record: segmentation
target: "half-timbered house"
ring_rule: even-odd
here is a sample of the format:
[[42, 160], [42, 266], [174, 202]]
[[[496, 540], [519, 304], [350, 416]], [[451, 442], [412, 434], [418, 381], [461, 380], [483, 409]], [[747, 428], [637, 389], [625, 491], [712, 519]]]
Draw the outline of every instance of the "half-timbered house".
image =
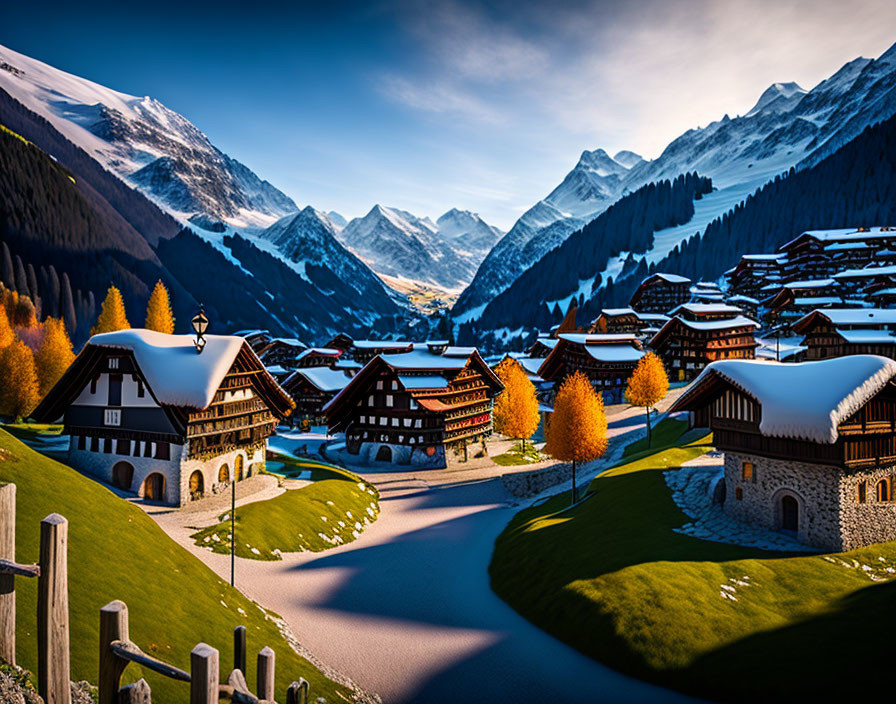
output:
[[[551, 383], [554, 394], [566, 377], [577, 371], [583, 372], [589, 379], [596, 391], [602, 394], [604, 402], [608, 404], [621, 403], [630, 377], [644, 353], [636, 336], [632, 334], [564, 334], [559, 335], [557, 344], [539, 368], [538, 373], [545, 381]], [[551, 402], [553, 398], [544, 400]]]
[[68, 457], [71, 465], [122, 490], [174, 506], [207, 495], [265, 468], [266, 439], [290, 413], [294, 403], [269, 374], [247, 342], [242, 337], [207, 335], [205, 348], [198, 354], [192, 337], [132, 329], [93, 336], [57, 384], [49, 392], [32, 415], [42, 422], [61, 422], [70, 438]]
[[378, 462], [433, 468], [445, 467], [487, 453], [485, 440], [492, 433], [492, 401], [503, 389], [503, 384], [475, 349], [430, 344], [402, 354], [382, 354], [375, 357], [324, 408], [331, 433], [345, 433], [347, 452], [360, 458], [363, 463]]
[[839, 551], [896, 539], [896, 486], [896, 362], [882, 356], [861, 355], [823, 361], [788, 364], [735, 360], [712, 363], [671, 407], [669, 412], [690, 411], [695, 425], [712, 428], [715, 447], [724, 452], [724, 511], [736, 519], [768, 529], [789, 531], [805, 544], [829, 551]]

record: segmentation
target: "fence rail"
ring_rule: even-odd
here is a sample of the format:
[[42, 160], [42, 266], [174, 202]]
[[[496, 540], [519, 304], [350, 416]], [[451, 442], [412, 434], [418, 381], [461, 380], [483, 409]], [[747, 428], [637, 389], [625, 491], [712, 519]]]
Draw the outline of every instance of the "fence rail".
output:
[[[50, 514], [40, 524], [40, 559], [37, 565], [15, 563], [15, 510], [16, 488], [14, 484], [0, 485], [0, 660], [15, 665], [16, 626], [15, 621], [15, 578], [38, 578], [37, 638], [38, 642], [38, 692], [47, 704], [71, 704], [70, 661], [70, 633], [68, 591], [68, 520], [57, 514]], [[275, 704], [275, 651], [265, 645], [257, 655], [256, 694], [252, 693], [245, 679], [247, 652], [245, 626], [236, 626], [233, 638], [234, 667], [225, 683], [221, 683], [219, 651], [207, 643], [199, 642], [190, 653], [190, 673], [145, 653], [129, 636], [128, 607], [123, 601], [115, 600], [100, 609], [98, 691], [100, 704], [151, 704], [151, 688], [145, 679], [122, 687], [121, 679], [129, 664], [133, 663], [167, 678], [187, 683], [190, 687], [190, 704], [212, 704], [222, 700], [242, 704]], [[290, 684], [286, 692], [286, 704], [308, 704], [309, 683], [300, 678]]]

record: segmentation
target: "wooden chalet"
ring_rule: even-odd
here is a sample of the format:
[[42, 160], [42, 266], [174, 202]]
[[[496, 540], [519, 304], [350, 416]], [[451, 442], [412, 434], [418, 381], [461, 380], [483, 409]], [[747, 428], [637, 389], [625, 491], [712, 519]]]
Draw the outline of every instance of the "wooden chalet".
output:
[[712, 429], [714, 445], [725, 453], [723, 485], [714, 494], [723, 497], [724, 511], [733, 518], [766, 529], [787, 531], [808, 545], [827, 551], [839, 551], [896, 539], [896, 383], [896, 361], [878, 356], [859, 355], [822, 361], [788, 364], [733, 360], [712, 363], [671, 407], [669, 412], [689, 411], [695, 425]]
[[432, 468], [444, 467], [486, 453], [485, 439], [492, 433], [492, 401], [503, 389], [503, 384], [475, 349], [430, 345], [406, 353], [378, 355], [367, 364], [324, 409], [331, 433], [345, 432], [347, 452], [360, 457], [363, 463], [381, 462]]
[[758, 320], [760, 302], [756, 299], [745, 295], [737, 294], [729, 296], [725, 302], [742, 310], [746, 317], [754, 320]]
[[266, 370], [247, 342], [242, 337], [207, 335], [205, 348], [198, 355], [192, 337], [134, 329], [93, 336], [60, 380], [32, 414], [40, 422], [62, 422], [70, 439], [69, 464], [114, 486], [150, 500], [176, 505], [225, 489], [230, 483], [265, 469], [266, 438], [273, 434], [278, 423], [290, 414], [294, 404]]
[[345, 333], [338, 333], [324, 345], [326, 348], [335, 349], [340, 349], [343, 353], [343, 357], [349, 356], [354, 343], [353, 339]]
[[324, 347], [313, 347], [305, 350], [300, 353], [297, 358], [293, 368], [302, 368], [327, 366], [331, 367], [335, 365], [342, 356], [342, 350]]
[[258, 355], [263, 364], [268, 367], [279, 366], [285, 369], [293, 369], [297, 367], [299, 357], [308, 347], [304, 343], [297, 339], [291, 338], [274, 338], [258, 351]]
[[812, 310], [821, 308], [844, 307], [845, 302], [835, 278], [794, 281], [770, 287], [764, 292], [770, 294], [760, 302], [763, 309], [763, 321], [768, 327], [787, 332], [791, 331], [793, 324]]
[[649, 347], [661, 357], [671, 379], [681, 381], [693, 379], [708, 363], [725, 359], [753, 359], [757, 345], [754, 334], [759, 325], [754, 321], [742, 315], [739, 308], [724, 304], [698, 304], [689, 303], [680, 306], [673, 311], [673, 316], [649, 342]]
[[588, 332], [592, 334], [633, 334], [642, 339], [657, 332], [669, 319], [668, 315], [649, 313], [640, 313], [631, 308], [621, 308], [617, 309], [604, 309], [598, 317], [592, 322]]
[[552, 385], [552, 392], [546, 402], [552, 402], [553, 396], [565, 378], [576, 371], [581, 371], [588, 377], [596, 391], [602, 394], [604, 402], [608, 404], [622, 403], [628, 381], [638, 362], [644, 354], [639, 341], [634, 334], [564, 334], [559, 335], [558, 343], [538, 369], [539, 376]]
[[740, 262], [732, 269], [726, 272], [729, 289], [733, 293], [752, 298], [760, 298], [763, 287], [779, 284], [782, 280], [783, 268], [787, 255], [780, 253], [775, 254], [747, 254], [742, 256]]
[[680, 305], [689, 301], [691, 280], [685, 277], [673, 274], [663, 273], [655, 273], [644, 279], [633, 294], [629, 306], [639, 312], [665, 314]]
[[689, 289], [690, 297], [689, 301], [696, 303], [720, 303], [724, 302], [725, 297], [718, 284], [714, 282], [697, 281]]
[[867, 299], [879, 291], [896, 288], [896, 265], [888, 265], [886, 266], [870, 266], [863, 268], [846, 269], [837, 273], [832, 277], [837, 283], [845, 295], [863, 299]]
[[254, 352], [258, 353], [272, 341], [272, 336], [268, 330], [242, 330], [233, 334], [236, 336], [241, 337], [246, 340]]
[[896, 309], [867, 308], [857, 309], [837, 308], [833, 309], [816, 310], [806, 315], [793, 326], [793, 332], [804, 337], [802, 344], [806, 347], [806, 360], [816, 360], [860, 354], [876, 354], [896, 359]]
[[351, 375], [344, 370], [324, 366], [298, 369], [291, 373], [282, 383], [282, 387], [295, 403], [295, 409], [291, 417], [293, 427], [300, 425], [326, 425], [326, 417], [322, 409], [350, 382]]
[[403, 354], [413, 351], [415, 343], [408, 341], [361, 340], [355, 340], [351, 349], [352, 358], [356, 361], [363, 365], [366, 364], [378, 355], [389, 354]]
[[534, 343], [528, 348], [526, 352], [529, 357], [540, 358], [546, 358], [556, 346], [558, 342], [558, 339], [554, 337], [547, 337], [542, 335], [538, 337]]
[[787, 255], [782, 269], [784, 281], [827, 278], [845, 268], [862, 267], [874, 261], [875, 253], [882, 250], [896, 249], [896, 229], [885, 227], [868, 228], [807, 231], [779, 247], [779, 253]]

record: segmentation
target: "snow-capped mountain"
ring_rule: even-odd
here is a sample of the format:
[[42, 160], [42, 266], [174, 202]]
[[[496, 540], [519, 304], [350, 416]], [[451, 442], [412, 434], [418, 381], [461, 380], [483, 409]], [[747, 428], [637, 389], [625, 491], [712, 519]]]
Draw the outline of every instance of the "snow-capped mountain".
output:
[[109, 169], [181, 219], [208, 225], [220, 220], [234, 227], [265, 227], [284, 215], [299, 210], [293, 201], [269, 183], [261, 179], [247, 167], [217, 149], [204, 134], [185, 118], [151, 97], [138, 97], [119, 92], [62, 71], [0, 45], [0, 87], [31, 110], [46, 119], [59, 131]]
[[[790, 168], [810, 166], [852, 139], [868, 126], [896, 114], [896, 44], [876, 60], [859, 57], [807, 92], [795, 83], [776, 83], [765, 90], [750, 111], [733, 119], [727, 116], [704, 127], [690, 130], [671, 142], [658, 158], [650, 161], [638, 160], [624, 152], [608, 162], [604, 151], [587, 152], [558, 188], [523, 215], [482, 264], [469, 288], [464, 292], [453, 309], [454, 318], [460, 321], [475, 319], [493, 297], [508, 287], [526, 268], [623, 195], [649, 183], [692, 172], [711, 177], [718, 191], [704, 198], [692, 222], [656, 237], [657, 252], [647, 253], [652, 262], [663, 257], [685, 237], [690, 236], [766, 182]], [[595, 155], [597, 183], [592, 183], [589, 155]]]
[[326, 215], [330, 222], [334, 225], [337, 230], [341, 230], [346, 226], [348, 222], [344, 216], [337, 212], [333, 210], [326, 212]]
[[475, 317], [492, 298], [505, 289], [524, 271], [574, 231], [595, 217], [619, 197], [624, 177], [644, 160], [632, 152], [619, 152], [620, 161], [613, 159], [602, 149], [583, 152], [577, 164], [550, 194], [527, 211], [489, 253], [482, 263], [469, 287], [463, 292], [453, 310], [456, 317], [460, 319]]
[[324, 267], [363, 295], [373, 289], [385, 291], [385, 286], [366, 265], [337, 241], [337, 229], [329, 215], [308, 206], [298, 213], [287, 215], [259, 234], [258, 238], [271, 242], [285, 257], [299, 266], [300, 274], [307, 279], [307, 265]]
[[421, 218], [400, 209], [376, 205], [363, 217], [353, 219], [336, 235], [340, 242], [365, 262], [377, 273], [383, 276], [412, 281], [449, 291], [459, 290], [469, 283], [486, 252], [500, 237], [500, 231], [486, 224], [478, 215], [456, 209], [446, 212], [435, 224], [427, 217]]

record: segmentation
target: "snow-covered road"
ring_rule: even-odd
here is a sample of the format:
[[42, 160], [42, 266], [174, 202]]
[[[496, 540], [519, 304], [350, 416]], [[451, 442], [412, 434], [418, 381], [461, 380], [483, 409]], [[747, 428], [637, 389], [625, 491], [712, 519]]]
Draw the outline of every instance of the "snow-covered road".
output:
[[[491, 702], [685, 701], [678, 695], [621, 675], [582, 655], [530, 624], [491, 592], [487, 570], [496, 538], [521, 506], [506, 491], [498, 477], [485, 478], [478, 473], [418, 472], [365, 474], [380, 488], [382, 515], [356, 542], [317, 554], [287, 555], [282, 562], [238, 561], [236, 585], [251, 598], [282, 615], [303, 644], [324, 663], [349, 677], [364, 689], [381, 695], [384, 702]], [[611, 419], [617, 447], [640, 434], [641, 428], [627, 413]], [[229, 576], [229, 558], [185, 545], [222, 576]]]

